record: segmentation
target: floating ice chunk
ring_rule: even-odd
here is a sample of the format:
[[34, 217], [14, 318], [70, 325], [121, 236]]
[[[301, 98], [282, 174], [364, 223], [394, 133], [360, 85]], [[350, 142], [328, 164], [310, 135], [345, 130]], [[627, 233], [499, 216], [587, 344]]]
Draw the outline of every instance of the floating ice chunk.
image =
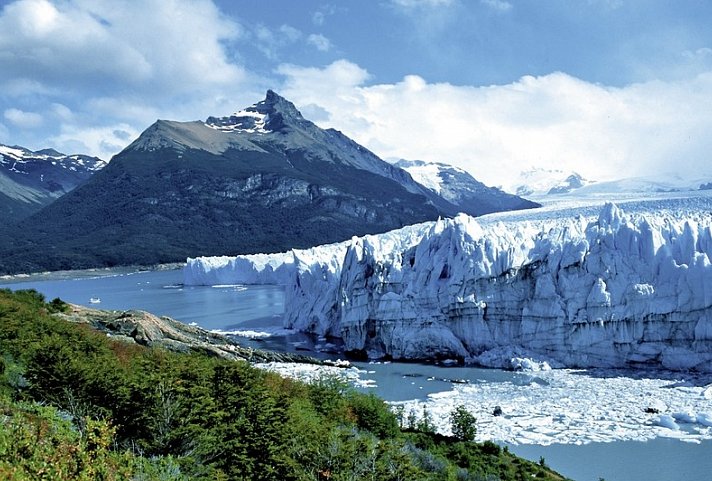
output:
[[510, 359], [509, 363], [512, 370], [519, 371], [526, 371], [533, 372], [546, 371], [551, 370], [550, 365], [545, 361], [538, 362], [529, 358], [515, 358]]
[[712, 384], [710, 385], [708, 385], [704, 390], [702, 394], [702, 396], [706, 399], [712, 400]]
[[680, 426], [676, 423], [674, 418], [669, 415], [660, 415], [654, 422], [656, 425], [673, 430], [680, 430]]
[[676, 422], [681, 423], [687, 423], [689, 424], [697, 422], [697, 414], [687, 411], [685, 412], [676, 412], [672, 414], [672, 416]]
[[702, 412], [698, 413], [696, 421], [698, 423], [708, 427], [712, 427], [712, 411], [708, 412]]
[[668, 407], [666, 403], [659, 399], [651, 399], [647, 404], [646, 411], [652, 413], [661, 413], [667, 411]]

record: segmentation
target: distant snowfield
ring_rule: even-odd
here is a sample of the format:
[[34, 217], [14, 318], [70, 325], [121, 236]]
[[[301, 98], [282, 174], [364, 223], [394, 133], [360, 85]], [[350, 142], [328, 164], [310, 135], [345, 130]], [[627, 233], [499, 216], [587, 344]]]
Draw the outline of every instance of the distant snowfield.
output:
[[[659, 437], [667, 437], [695, 443], [712, 439], [712, 377], [697, 377], [681, 374], [658, 373], [661, 378], [655, 378], [655, 372], [638, 373], [619, 371], [561, 369], [534, 373], [515, 373], [518, 382], [454, 384], [451, 390], [430, 394], [427, 399], [390, 403], [404, 406], [406, 415], [412, 411], [420, 416], [425, 408], [431, 415], [438, 431], [450, 435], [449, 414], [455, 406], [463, 405], [477, 417], [477, 441], [491, 440], [513, 444], [579, 444], [627, 440], [644, 441]], [[269, 363], [258, 366], [290, 377], [310, 382], [322, 375], [337, 375], [359, 387], [377, 387], [367, 371], [352, 368], [345, 369], [288, 363]], [[493, 416], [496, 405], [502, 409], [502, 416]], [[646, 413], [646, 409], [659, 411]]]
[[599, 214], [602, 206], [609, 202], [613, 202], [628, 214], [662, 213], [674, 213], [676, 217], [683, 218], [691, 215], [696, 218], [701, 215], [711, 215], [712, 199], [712, 190], [704, 191], [697, 190], [680, 192], [588, 192], [580, 192], [569, 194], [532, 196], [526, 198], [542, 204], [541, 208], [535, 209], [494, 213], [477, 218], [478, 222], [483, 223], [502, 221], [529, 221], [563, 219], [579, 216], [589, 219], [595, 219]]

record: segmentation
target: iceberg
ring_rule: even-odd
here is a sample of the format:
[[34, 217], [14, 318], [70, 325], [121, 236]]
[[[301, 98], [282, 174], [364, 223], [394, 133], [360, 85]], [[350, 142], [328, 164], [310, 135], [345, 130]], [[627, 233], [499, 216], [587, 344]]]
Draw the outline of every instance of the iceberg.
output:
[[608, 202], [592, 217], [590, 208], [557, 212], [490, 216], [476, 219], [463, 214], [382, 234], [356, 237], [346, 242], [280, 254], [189, 259], [185, 271], [185, 284], [246, 283], [276, 283], [285, 285], [285, 328], [342, 338], [346, 349], [373, 358], [412, 359], [459, 359], [494, 366], [512, 365], [530, 367], [645, 367], [712, 372], [712, 197], [632, 202], [628, 213]]

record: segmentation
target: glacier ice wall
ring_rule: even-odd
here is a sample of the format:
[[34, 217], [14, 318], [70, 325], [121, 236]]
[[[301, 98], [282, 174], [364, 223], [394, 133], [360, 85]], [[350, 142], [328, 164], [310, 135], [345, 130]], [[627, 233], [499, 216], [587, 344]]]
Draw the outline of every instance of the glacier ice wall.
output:
[[492, 366], [513, 353], [548, 359], [559, 365], [612, 367], [643, 366], [712, 371], [712, 216], [709, 211], [686, 217], [662, 211], [628, 215], [611, 203], [603, 207], [598, 218], [570, 217], [543, 222], [481, 222], [465, 215], [378, 235], [354, 238], [349, 242], [260, 258], [254, 256], [190, 259], [185, 272], [186, 283], [280, 283], [286, 285], [286, 327], [342, 338], [347, 349], [365, 353], [370, 357], [388, 356], [397, 359], [469, 358]]

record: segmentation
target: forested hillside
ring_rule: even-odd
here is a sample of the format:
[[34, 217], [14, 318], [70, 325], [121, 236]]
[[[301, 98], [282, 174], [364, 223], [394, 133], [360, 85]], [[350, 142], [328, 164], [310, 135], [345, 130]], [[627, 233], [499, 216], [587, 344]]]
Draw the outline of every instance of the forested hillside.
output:
[[223, 360], [203, 354], [181, 354], [110, 339], [86, 326], [69, 323], [52, 315], [68, 307], [58, 299], [48, 303], [35, 291], [0, 290], [0, 470], [0, 480], [241, 480], [336, 480], [359, 479], [396, 480], [486, 480], [563, 479], [542, 465], [516, 458], [494, 443], [471, 443], [475, 420], [461, 410], [454, 415], [459, 439], [435, 435], [427, 422], [413, 423], [391, 412], [381, 399], [354, 391], [339, 381], [327, 378], [311, 386], [253, 368], [248, 363]]

